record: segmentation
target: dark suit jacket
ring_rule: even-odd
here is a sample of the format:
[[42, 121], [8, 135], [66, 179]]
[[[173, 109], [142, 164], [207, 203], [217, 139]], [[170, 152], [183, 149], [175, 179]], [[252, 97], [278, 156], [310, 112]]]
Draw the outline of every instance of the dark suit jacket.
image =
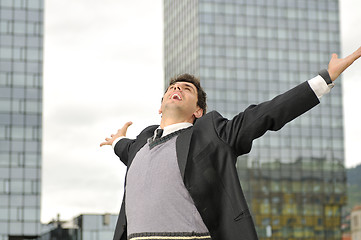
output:
[[[185, 186], [189, 192], [205, 224], [209, 230], [213, 240], [257, 239], [255, 228], [240, 184], [235, 166], [237, 157], [250, 152], [253, 140], [261, 136], [268, 130], [277, 131], [288, 122], [307, 111], [319, 103], [318, 99], [306, 81], [305, 82], [267, 102], [257, 105], [252, 105], [229, 121], [217, 112], [213, 111], [196, 120], [193, 127], [188, 128], [178, 136], [176, 144], [178, 163]], [[135, 155], [144, 145], [149, 137], [153, 136], [155, 129], [159, 126], [150, 126], [145, 129], [133, 140], [124, 138], [117, 143], [114, 150], [124, 164], [129, 167]], [[116, 228], [114, 240], [126, 239], [126, 219], [123, 200], [122, 206]]]

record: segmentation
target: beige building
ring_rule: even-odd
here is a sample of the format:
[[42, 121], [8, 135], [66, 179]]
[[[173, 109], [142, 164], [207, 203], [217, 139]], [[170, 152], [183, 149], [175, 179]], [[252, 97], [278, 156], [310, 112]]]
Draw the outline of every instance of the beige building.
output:
[[361, 205], [357, 205], [359, 206], [354, 207], [351, 213], [351, 239], [354, 240], [361, 240]]

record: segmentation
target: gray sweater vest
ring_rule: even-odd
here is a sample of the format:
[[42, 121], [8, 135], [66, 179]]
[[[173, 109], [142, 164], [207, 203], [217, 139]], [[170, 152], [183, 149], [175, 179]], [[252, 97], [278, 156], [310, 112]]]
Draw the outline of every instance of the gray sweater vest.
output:
[[162, 138], [146, 144], [136, 155], [127, 173], [125, 197], [125, 205], [127, 220], [127, 230], [128, 236], [141, 233], [192, 233], [196, 234], [209, 232], [194, 204], [192, 199], [184, 185], [177, 162], [176, 149], [177, 132]]

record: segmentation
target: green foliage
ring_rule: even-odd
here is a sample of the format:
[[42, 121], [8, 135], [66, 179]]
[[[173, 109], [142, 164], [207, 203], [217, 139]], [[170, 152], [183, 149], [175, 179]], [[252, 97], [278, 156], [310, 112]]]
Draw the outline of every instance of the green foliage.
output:
[[361, 204], [361, 185], [351, 184], [353, 185], [349, 185], [347, 191], [347, 198], [348, 198], [347, 202], [347, 206], [346, 206], [348, 210], [351, 210], [354, 206], [359, 205]]
[[356, 167], [347, 169], [347, 183], [352, 185], [357, 184], [357, 185], [361, 185], [361, 164], [357, 166]]
[[348, 198], [346, 207], [347, 211], [351, 211], [351, 210], [354, 206], [359, 205], [361, 204], [361, 164], [353, 168], [347, 169], [347, 198]]

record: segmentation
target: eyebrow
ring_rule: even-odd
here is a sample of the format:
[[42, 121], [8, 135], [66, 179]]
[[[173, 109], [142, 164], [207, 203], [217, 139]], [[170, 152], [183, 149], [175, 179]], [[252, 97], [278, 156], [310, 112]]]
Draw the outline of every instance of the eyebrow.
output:
[[194, 90], [196, 90], [194, 88], [196, 87], [192, 85], [194, 84], [184, 83], [185, 86], [190, 88]]

